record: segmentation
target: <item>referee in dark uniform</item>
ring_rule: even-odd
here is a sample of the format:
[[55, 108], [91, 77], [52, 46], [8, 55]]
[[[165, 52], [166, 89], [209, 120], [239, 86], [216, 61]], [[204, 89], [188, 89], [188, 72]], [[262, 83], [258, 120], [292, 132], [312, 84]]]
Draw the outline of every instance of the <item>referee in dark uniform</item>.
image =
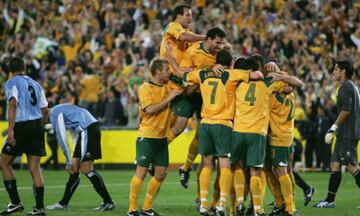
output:
[[331, 175], [329, 180], [328, 193], [326, 199], [314, 205], [317, 208], [335, 208], [335, 196], [341, 182], [341, 165], [346, 165], [348, 170], [351, 172], [355, 179], [357, 185], [360, 187], [360, 169], [358, 165], [357, 145], [360, 138], [360, 89], [355, 85], [351, 79], [354, 72], [353, 66], [351, 62], [346, 60], [336, 62], [333, 74], [335, 80], [340, 82], [341, 85], [337, 97], [337, 105], [339, 113], [335, 122], [328, 131], [325, 137], [325, 142], [330, 145], [336, 133], [336, 140], [334, 152], [333, 151], [331, 162]]

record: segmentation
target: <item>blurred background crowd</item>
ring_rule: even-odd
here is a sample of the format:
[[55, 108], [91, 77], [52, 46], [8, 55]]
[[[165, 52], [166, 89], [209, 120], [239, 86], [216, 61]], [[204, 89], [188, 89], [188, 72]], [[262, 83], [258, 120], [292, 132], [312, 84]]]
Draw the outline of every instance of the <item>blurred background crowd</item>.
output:
[[324, 135], [333, 122], [336, 114], [336, 92], [339, 84], [331, 80], [331, 73], [336, 59], [347, 57], [352, 60], [356, 69], [354, 80], [358, 83], [360, 77], [360, 3], [355, 0], [287, 0], [200, 0], [194, 1], [153, 0], [0, 0], [0, 82], [2, 86], [0, 94], [0, 118], [6, 120], [6, 102], [3, 85], [9, 76], [6, 63], [10, 56], [18, 55], [25, 57], [27, 73], [44, 87], [49, 103], [54, 104], [66, 102], [73, 103], [86, 108], [100, 120], [105, 127], [120, 126], [136, 129], [138, 121], [137, 88], [150, 76], [147, 67], [153, 57], [158, 56], [163, 32], [167, 24], [172, 21], [171, 11], [175, 4], [184, 3], [192, 4], [193, 10], [193, 18], [192, 31], [205, 35], [208, 28], [219, 26], [225, 29], [236, 56], [248, 56], [255, 53], [261, 54], [269, 61], [275, 61], [280, 65], [281, 69], [301, 78], [307, 84], [301, 89], [297, 89], [296, 124], [301, 136], [296, 137], [297, 142], [307, 141], [305, 152], [306, 166], [328, 169], [330, 161], [330, 149], [323, 141]]

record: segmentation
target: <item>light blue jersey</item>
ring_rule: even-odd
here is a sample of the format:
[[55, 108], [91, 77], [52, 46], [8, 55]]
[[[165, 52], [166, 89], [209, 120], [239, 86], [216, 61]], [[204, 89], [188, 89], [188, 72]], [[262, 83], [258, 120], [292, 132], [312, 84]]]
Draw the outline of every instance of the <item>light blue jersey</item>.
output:
[[17, 109], [15, 122], [21, 122], [38, 119], [42, 118], [41, 108], [47, 107], [48, 103], [45, 96], [44, 92], [41, 87], [40, 84], [35, 81], [28, 76], [24, 75], [16, 75], [5, 83], [5, 90], [6, 96], [8, 101], [13, 98], [17, 101]]
[[72, 136], [74, 145], [76, 146], [79, 135], [81, 135], [81, 162], [87, 150], [87, 143], [88, 136], [87, 131], [87, 127], [97, 121], [87, 110], [70, 104], [60, 104], [52, 108], [50, 114], [50, 121], [54, 128], [57, 136], [58, 142], [65, 156], [67, 165], [71, 165], [71, 155], [70, 151], [68, 138], [66, 133], [66, 129], [70, 131]]

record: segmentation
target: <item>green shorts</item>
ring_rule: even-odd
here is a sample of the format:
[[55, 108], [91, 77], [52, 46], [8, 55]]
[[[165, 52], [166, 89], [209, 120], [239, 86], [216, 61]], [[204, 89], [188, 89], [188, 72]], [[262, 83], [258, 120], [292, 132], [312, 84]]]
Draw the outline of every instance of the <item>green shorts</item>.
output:
[[296, 142], [293, 142], [289, 148], [289, 154], [291, 154], [295, 152], [295, 148]]
[[239, 161], [243, 161], [245, 166], [254, 167], [258, 167], [263, 168], [264, 164], [266, 152], [266, 137], [259, 134], [249, 133], [233, 132], [233, 138], [231, 150], [231, 163], [234, 165], [238, 163]]
[[271, 165], [274, 166], [286, 167], [288, 166], [288, 162], [289, 148], [291, 147], [286, 147], [274, 146], [268, 145], [268, 150], [271, 162]]
[[172, 111], [174, 112], [175, 116], [185, 117], [186, 118], [190, 118], [196, 113], [197, 118], [201, 120], [201, 118], [202, 98], [200, 94], [196, 93], [194, 93], [190, 95], [181, 95], [177, 97], [174, 101], [174, 105], [172, 107]]
[[218, 124], [208, 124], [202, 123], [200, 124], [199, 133], [199, 154], [204, 155], [202, 156], [213, 155], [219, 157], [230, 157], [230, 154], [232, 138], [231, 133], [232, 135], [232, 128], [229, 127], [224, 125]]
[[165, 138], [158, 139], [152, 138], [147, 138], [139, 137], [136, 142], [136, 159], [137, 165], [139, 165], [143, 167], [148, 167], [151, 163], [155, 166], [167, 167], [169, 163], [169, 156], [167, 139]]

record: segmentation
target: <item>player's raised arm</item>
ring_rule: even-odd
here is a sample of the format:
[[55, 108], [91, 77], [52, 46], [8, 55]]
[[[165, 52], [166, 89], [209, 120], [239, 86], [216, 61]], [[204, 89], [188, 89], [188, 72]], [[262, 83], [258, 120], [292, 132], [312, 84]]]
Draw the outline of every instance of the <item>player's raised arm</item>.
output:
[[283, 73], [269, 73], [269, 75], [268, 76], [273, 78], [273, 81], [281, 81], [286, 83], [294, 87], [302, 87], [304, 83], [299, 79], [297, 77], [288, 75]]
[[174, 36], [177, 40], [187, 42], [193, 42], [205, 40], [206, 36], [204, 35], [195, 34], [189, 31], [184, 30], [188, 29], [191, 23], [192, 19], [192, 14], [191, 7], [188, 5], [180, 5], [176, 7], [175, 6], [173, 13], [173, 22], [169, 27], [167, 31], [170, 34]]

